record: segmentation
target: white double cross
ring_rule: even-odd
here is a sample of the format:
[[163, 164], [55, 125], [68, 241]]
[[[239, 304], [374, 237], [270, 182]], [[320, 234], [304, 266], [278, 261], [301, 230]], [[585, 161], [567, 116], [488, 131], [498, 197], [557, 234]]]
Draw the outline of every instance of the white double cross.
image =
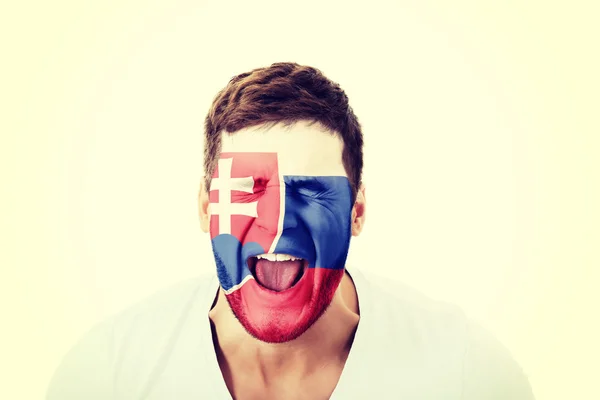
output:
[[211, 215], [219, 215], [219, 234], [231, 234], [231, 217], [234, 215], [242, 215], [252, 217], [257, 217], [257, 201], [249, 203], [231, 203], [231, 190], [243, 191], [249, 193], [253, 193], [254, 185], [254, 181], [253, 177], [232, 178], [231, 174], [233, 158], [227, 158], [218, 160], [218, 167], [219, 177], [211, 180], [211, 191], [218, 190], [218, 203], [210, 203], [210, 211]]

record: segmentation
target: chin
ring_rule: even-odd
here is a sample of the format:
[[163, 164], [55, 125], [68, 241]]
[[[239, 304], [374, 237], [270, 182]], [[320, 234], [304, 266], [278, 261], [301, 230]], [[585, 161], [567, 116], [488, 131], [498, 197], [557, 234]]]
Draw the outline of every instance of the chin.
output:
[[255, 338], [265, 343], [285, 343], [296, 339], [309, 329], [324, 313], [331, 303], [344, 274], [345, 269], [305, 268], [302, 277], [295, 285], [281, 292], [276, 292], [264, 287], [255, 279], [250, 279], [241, 287], [233, 292], [225, 295], [234, 314], [248, 333]]

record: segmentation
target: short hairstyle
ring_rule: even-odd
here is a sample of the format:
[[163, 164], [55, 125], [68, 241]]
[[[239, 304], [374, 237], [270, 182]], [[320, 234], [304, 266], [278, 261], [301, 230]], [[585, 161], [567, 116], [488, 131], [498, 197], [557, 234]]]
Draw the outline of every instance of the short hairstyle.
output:
[[339, 135], [343, 143], [342, 161], [352, 188], [353, 202], [361, 184], [363, 164], [363, 135], [358, 120], [349, 104], [348, 97], [338, 84], [326, 78], [319, 69], [287, 62], [275, 63], [268, 67], [259, 68], [233, 77], [226, 86], [217, 94], [205, 119], [205, 142], [204, 165], [206, 187], [209, 191], [211, 179], [215, 169], [221, 149], [221, 132], [233, 133], [244, 128], [259, 125], [273, 126], [278, 123], [288, 126], [302, 120], [321, 124], [329, 130]]

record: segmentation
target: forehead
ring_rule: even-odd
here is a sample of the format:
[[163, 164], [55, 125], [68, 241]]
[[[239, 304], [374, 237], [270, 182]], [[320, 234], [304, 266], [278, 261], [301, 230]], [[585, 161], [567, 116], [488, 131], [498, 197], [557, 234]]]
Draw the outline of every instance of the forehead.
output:
[[222, 136], [222, 153], [251, 152], [268, 152], [277, 153], [279, 170], [281, 174], [286, 175], [342, 176], [347, 176], [342, 161], [343, 143], [339, 136], [326, 129], [321, 125], [317, 123], [310, 125], [306, 122], [300, 121], [289, 127], [278, 124], [267, 129], [263, 126], [245, 128], [231, 134], [225, 132]]

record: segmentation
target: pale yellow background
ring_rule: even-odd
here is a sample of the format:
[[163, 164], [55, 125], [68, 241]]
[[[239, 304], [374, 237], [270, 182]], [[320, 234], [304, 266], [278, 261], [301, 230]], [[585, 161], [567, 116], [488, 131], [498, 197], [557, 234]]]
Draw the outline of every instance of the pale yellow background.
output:
[[295, 61], [316, 66], [344, 87], [364, 128], [366, 147], [365, 178], [370, 209], [365, 233], [353, 242], [350, 261], [363, 268], [404, 281], [437, 298], [455, 302], [493, 331], [505, 343], [528, 374], [538, 399], [599, 399], [599, 271], [599, 108], [598, 11], [593, 2], [503, 1], [326, 2], [320, 2], [62, 1], [4, 3], [0, 11], [1, 70], [1, 284], [0, 399], [39, 399], [65, 351], [94, 323], [177, 281], [211, 268], [209, 239], [199, 232], [195, 203], [202, 162], [202, 122], [213, 96], [233, 75], [278, 61]]

